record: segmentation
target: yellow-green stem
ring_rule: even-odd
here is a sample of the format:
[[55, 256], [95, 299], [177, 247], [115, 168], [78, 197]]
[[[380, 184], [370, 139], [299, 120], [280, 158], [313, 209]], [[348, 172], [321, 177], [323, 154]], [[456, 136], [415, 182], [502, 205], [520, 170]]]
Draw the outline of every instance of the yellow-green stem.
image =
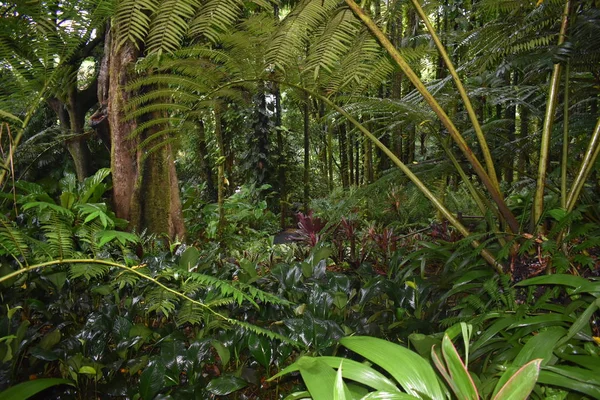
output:
[[568, 147], [569, 136], [568, 134], [569, 128], [569, 65], [567, 62], [565, 73], [563, 105], [563, 141], [562, 150], [561, 173], [561, 207], [566, 210], [567, 200], [567, 177], [568, 155], [569, 145]]
[[[558, 95], [560, 83], [561, 69], [560, 63], [555, 63], [551, 78], [545, 115], [540, 146], [539, 159], [536, 189], [533, 206], [533, 223], [537, 225], [537, 230], [543, 229], [539, 223], [544, 209], [544, 197], [547, 169], [549, 161], [549, 150], [553, 125], [555, 117], [555, 113], [558, 101]], [[567, 0], [564, 8], [558, 43], [560, 47], [564, 42], [567, 29], [571, 1]]]
[[568, 194], [566, 205], [566, 208], [568, 212], [572, 211], [578, 200], [582, 189], [593, 168], [595, 162], [600, 152], [600, 119], [599, 117], [590, 141], [587, 148], [579, 170]]
[[414, 6], [418, 14], [425, 24], [437, 48], [453, 79], [465, 106], [467, 112], [479, 142], [480, 147], [483, 155], [489, 177], [497, 190], [500, 191], [493, 160], [485, 137], [471, 102], [459, 76], [446, 50], [438, 36], [429, 19], [420, 5], [418, 0], [412, 0]]
[[440, 120], [473, 168], [475, 172], [479, 177], [496, 205], [500, 213], [513, 233], [519, 231], [519, 224], [514, 216], [506, 204], [503, 197], [452, 121], [440, 105], [431, 94], [420, 79], [410, 67], [387, 37], [375, 23], [354, 0], [345, 0], [346, 3], [377, 39], [415, 87], [436, 114]]

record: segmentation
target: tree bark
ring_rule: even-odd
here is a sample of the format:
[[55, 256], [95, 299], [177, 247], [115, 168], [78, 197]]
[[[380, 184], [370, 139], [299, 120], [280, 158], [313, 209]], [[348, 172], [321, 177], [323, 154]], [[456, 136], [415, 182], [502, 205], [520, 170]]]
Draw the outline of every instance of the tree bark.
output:
[[159, 234], [166, 234], [171, 238], [179, 237], [183, 238], [185, 234], [177, 178], [172, 151], [170, 145], [160, 145], [147, 154], [147, 149], [140, 148], [141, 141], [150, 134], [130, 136], [138, 124], [135, 119], [127, 119], [125, 113], [125, 105], [136, 94], [129, 91], [124, 87], [135, 77], [134, 65], [140, 52], [133, 42], [127, 41], [119, 48], [114, 30], [108, 55], [108, 93], [107, 106], [108, 118], [111, 134], [111, 164], [113, 183], [113, 198], [115, 212], [117, 216], [128, 220], [130, 229], [140, 231], [146, 230], [150, 233]]

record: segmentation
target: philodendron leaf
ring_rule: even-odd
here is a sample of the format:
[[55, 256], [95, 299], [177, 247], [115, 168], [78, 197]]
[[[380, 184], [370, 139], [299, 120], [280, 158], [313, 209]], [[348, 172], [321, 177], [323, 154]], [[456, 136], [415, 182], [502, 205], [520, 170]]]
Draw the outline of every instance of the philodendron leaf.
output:
[[206, 387], [210, 392], [216, 395], [220, 396], [224, 396], [246, 387], [249, 384], [244, 379], [231, 375], [224, 375], [211, 380]]
[[3, 400], [24, 400], [50, 387], [63, 384], [68, 385], [75, 386], [72, 381], [64, 379], [54, 378], [46, 378], [42, 379], [37, 379], [21, 383], [0, 392], [0, 398]]
[[506, 383], [497, 393], [492, 400], [523, 400], [528, 398], [536, 383], [539, 375], [542, 359], [537, 359], [530, 362], [519, 369]]
[[442, 343], [442, 352], [450, 378], [453, 382], [449, 382], [458, 398], [463, 399], [471, 399], [476, 400], [479, 398], [477, 389], [472, 379], [453, 344], [448, 335], [444, 335]]
[[424, 396], [433, 400], [441, 400], [445, 398], [437, 377], [433, 369], [427, 361], [417, 354], [399, 345], [378, 338], [355, 336], [357, 337], [346, 337], [340, 340], [340, 343], [351, 350], [361, 355], [388, 372], [404, 389], [409, 394], [419, 397]]

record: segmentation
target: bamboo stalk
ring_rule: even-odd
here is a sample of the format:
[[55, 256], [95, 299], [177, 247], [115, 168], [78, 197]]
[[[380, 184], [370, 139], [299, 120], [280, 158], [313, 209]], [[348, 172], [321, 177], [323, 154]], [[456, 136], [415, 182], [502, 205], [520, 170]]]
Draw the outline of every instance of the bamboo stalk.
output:
[[563, 107], [563, 141], [562, 150], [561, 173], [561, 207], [566, 210], [567, 202], [567, 177], [568, 151], [569, 147], [568, 144], [569, 134], [568, 136], [569, 128], [569, 72], [570, 70], [569, 65], [567, 62], [565, 73]]
[[486, 139], [471, 102], [459, 76], [445, 48], [428, 18], [421, 6], [418, 0], [411, 0], [417, 12], [425, 24], [437, 48], [453, 79], [458, 90], [476, 134], [484, 159], [489, 177], [497, 190], [500, 191], [494, 164]]
[[519, 228], [518, 222], [506, 204], [503, 197], [452, 121], [415, 73], [386, 36], [375, 23], [354, 0], [345, 0], [346, 3], [372, 33], [396, 63], [402, 70], [432, 109], [436, 114], [455, 142], [461, 150], [484, 185], [487, 189], [492, 199], [498, 208], [500, 213], [508, 225], [509, 229], [514, 233], [518, 232]]
[[[537, 225], [537, 230], [541, 229], [540, 221], [544, 208], [544, 197], [547, 169], [549, 162], [549, 152], [552, 129], [555, 117], [555, 113], [558, 101], [558, 95], [560, 83], [561, 69], [561, 63], [556, 63], [553, 68], [553, 72], [550, 80], [550, 84], [542, 134], [540, 148], [536, 190], [534, 198], [533, 211], [533, 223]], [[571, 0], [566, 0], [564, 9], [562, 19], [558, 43], [559, 46], [563, 44], [565, 39], [568, 24]]]
[[569, 192], [566, 203], [566, 208], [568, 212], [572, 211], [579, 198], [582, 189], [593, 168], [595, 162], [600, 152], [600, 118], [599, 118], [587, 148], [578, 173]]

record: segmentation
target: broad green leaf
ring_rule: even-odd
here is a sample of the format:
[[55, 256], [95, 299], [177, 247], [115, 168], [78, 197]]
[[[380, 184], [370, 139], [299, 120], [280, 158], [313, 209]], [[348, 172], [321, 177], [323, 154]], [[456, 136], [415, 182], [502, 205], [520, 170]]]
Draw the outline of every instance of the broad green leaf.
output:
[[409, 340], [417, 352], [423, 357], [430, 357], [433, 346], [437, 346], [441, 344], [440, 338], [430, 335], [426, 335], [419, 333], [414, 333], [409, 335]]
[[23, 400], [35, 395], [50, 387], [60, 385], [66, 385], [75, 386], [73, 382], [69, 380], [56, 378], [43, 378], [21, 383], [0, 392], [0, 398], [3, 400]]
[[530, 338], [513, 361], [513, 366], [520, 367], [534, 359], [543, 359], [542, 365], [546, 365], [550, 360], [553, 354], [553, 350], [560, 339], [565, 335], [566, 331], [563, 327], [551, 327]]
[[317, 400], [333, 400], [334, 396], [333, 390], [336, 379], [336, 374], [333, 369], [318, 358], [308, 357], [302, 357], [297, 362], [301, 375], [306, 386], [313, 399]]
[[200, 257], [200, 253], [198, 249], [192, 246], [190, 246], [182, 253], [179, 262], [179, 267], [190, 272], [197, 263]]
[[165, 384], [166, 368], [161, 359], [157, 359], [141, 373], [139, 381], [139, 393], [143, 399], [153, 399], [158, 393], [161, 390], [166, 386]]
[[472, 399], [477, 400], [479, 397], [474, 383], [451, 340], [448, 335], [445, 335], [442, 344], [442, 353], [449, 373], [453, 383], [452, 387], [457, 389], [456, 394], [459, 399]]
[[343, 377], [380, 391], [393, 393], [399, 391], [395, 384], [389, 379], [379, 372], [365, 364], [349, 359], [343, 359], [339, 357], [323, 356], [318, 358], [332, 368], [337, 368], [342, 360], [344, 364]]
[[493, 398], [493, 400], [526, 400], [536, 384], [540, 370], [540, 367], [542, 360], [538, 359], [530, 362], [519, 369], [506, 383], [497, 393]]
[[399, 392], [395, 392], [391, 393], [382, 391], [378, 391], [376, 392], [372, 392], [365, 396], [360, 399], [363, 400], [411, 400], [420, 399], [420, 397], [416, 397], [408, 394]]
[[230, 358], [230, 351], [220, 342], [216, 340], [211, 340], [211, 344], [217, 352], [218, 356], [219, 356], [221, 363], [222, 366], [226, 366], [229, 362]]
[[[559, 365], [555, 366], [548, 366], [543, 369], [545, 370], [555, 372], [562, 375], [582, 383], [591, 384], [600, 387], [600, 380], [597, 372], [577, 367], [574, 367], [566, 365]], [[600, 364], [600, 361], [597, 363]]]
[[582, 286], [590, 282], [586, 279], [578, 276], [566, 274], [554, 274], [550, 275], [545, 275], [527, 279], [520, 282], [515, 285], [517, 286], [544, 285], [558, 285], [576, 287]]
[[96, 375], [97, 372], [95, 368], [91, 366], [83, 366], [79, 368], [78, 373], [81, 374], [92, 375]]
[[301, 391], [303, 392], [296, 392], [292, 393], [286, 397], [285, 398], [284, 400], [311, 400], [310, 393], [306, 391]]
[[437, 377], [431, 366], [421, 357], [417, 354], [399, 345], [380, 339], [369, 337], [346, 337], [340, 340], [340, 343], [351, 350], [361, 355], [385, 370], [395, 378], [407, 393], [417, 396], [425, 395], [433, 400], [441, 400], [445, 398]]
[[586, 327], [588, 327], [592, 316], [598, 309], [600, 306], [600, 299], [597, 299], [589, 305], [586, 309], [577, 319], [571, 326], [565, 338], [560, 342], [563, 344], [569, 340]]
[[272, 352], [272, 348], [270, 340], [268, 338], [254, 334], [251, 334], [248, 339], [248, 346], [251, 354], [263, 367], [268, 368], [271, 362]]
[[62, 335], [61, 336], [61, 331], [58, 329], [54, 329], [54, 330], [44, 336], [40, 342], [38, 346], [44, 350], [48, 350], [52, 349], [55, 345], [59, 343]]
[[570, 377], [551, 371], [544, 370], [540, 372], [538, 382], [543, 384], [547, 384], [586, 394], [591, 397], [596, 399], [600, 399], [600, 385], [586, 383], [573, 379]]
[[244, 379], [237, 377], [233, 375], [225, 375], [218, 377], [211, 380], [205, 388], [215, 395], [220, 396], [224, 396], [230, 394], [247, 386], [249, 384]]

